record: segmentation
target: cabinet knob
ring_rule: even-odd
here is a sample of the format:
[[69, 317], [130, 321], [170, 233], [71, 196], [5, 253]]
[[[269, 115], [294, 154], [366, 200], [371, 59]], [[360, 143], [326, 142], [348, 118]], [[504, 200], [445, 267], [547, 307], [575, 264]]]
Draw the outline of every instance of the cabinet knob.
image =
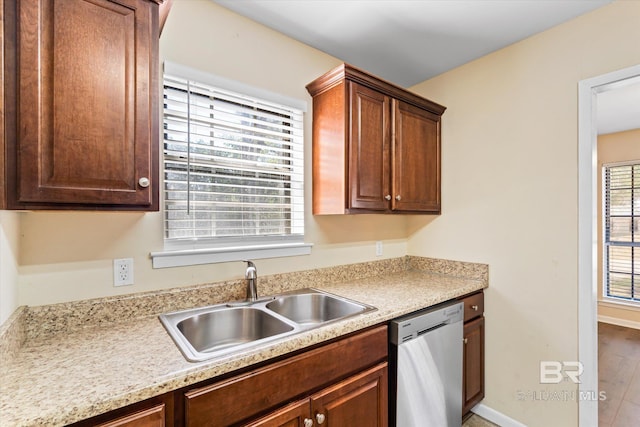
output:
[[464, 338], [463, 341], [464, 344], [467, 344], [468, 340], [467, 338]]
[[387, 195], [383, 198], [385, 198], [385, 200], [390, 201], [392, 197], [390, 196], [392, 195]]
[[139, 179], [138, 183], [140, 187], [145, 188], [149, 187], [150, 183], [150, 181], [147, 177], [143, 177]]
[[400, 195], [396, 195], [395, 199], [398, 201], [402, 200], [401, 199], [401, 196]]
[[478, 311], [478, 305], [472, 305], [471, 308], [472, 310], [477, 311]]
[[313, 420], [308, 418], [305, 418], [303, 422], [304, 423], [304, 427], [312, 427], [313, 425]]
[[325, 415], [320, 413], [316, 414], [316, 421], [320, 424], [324, 423], [325, 419]]

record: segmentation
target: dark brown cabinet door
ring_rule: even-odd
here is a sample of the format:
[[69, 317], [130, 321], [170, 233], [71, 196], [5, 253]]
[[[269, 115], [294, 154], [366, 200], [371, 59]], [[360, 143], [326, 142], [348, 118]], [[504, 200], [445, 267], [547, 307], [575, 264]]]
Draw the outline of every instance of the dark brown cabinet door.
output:
[[170, 392], [145, 401], [134, 403], [128, 406], [121, 408], [87, 419], [69, 425], [69, 427], [174, 427], [174, 394]]
[[387, 364], [386, 362], [345, 380], [316, 394], [311, 397], [311, 415], [316, 424], [329, 427], [354, 426], [380, 427], [388, 425], [387, 400], [388, 393], [387, 372]]
[[245, 427], [308, 427], [311, 425], [315, 425], [310, 417], [310, 408], [309, 399], [305, 399], [286, 406], [258, 420], [245, 425]]
[[107, 422], [97, 425], [97, 427], [165, 427], [165, 410], [164, 405], [159, 405], [149, 409], [141, 411]]
[[463, 385], [463, 414], [468, 413], [470, 409], [482, 400], [484, 395], [484, 317], [480, 317], [472, 321], [465, 323], [464, 328]]
[[158, 4], [151, 0], [64, 0], [20, 0], [11, 13], [16, 14], [15, 41], [15, 60], [16, 138], [8, 141], [7, 169], [10, 181], [7, 196], [10, 208], [106, 208], [157, 210], [158, 174]]
[[378, 92], [356, 83], [350, 82], [350, 143], [349, 168], [350, 208], [357, 209], [379, 210], [383, 211], [388, 209], [390, 196], [390, 98]]
[[393, 187], [392, 210], [440, 213], [440, 116], [434, 114], [401, 101], [394, 100], [394, 130], [393, 159]]

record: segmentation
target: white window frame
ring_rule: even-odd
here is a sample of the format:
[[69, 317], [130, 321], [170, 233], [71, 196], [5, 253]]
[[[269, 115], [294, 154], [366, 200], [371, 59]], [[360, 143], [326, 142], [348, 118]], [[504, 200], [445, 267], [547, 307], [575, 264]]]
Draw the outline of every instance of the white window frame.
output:
[[[240, 237], [217, 239], [190, 239], [170, 240], [165, 238], [163, 251], [153, 252], [151, 254], [153, 268], [162, 268], [254, 259], [307, 255], [311, 252], [312, 244], [304, 242], [304, 235], [298, 236], [275, 236], [266, 238]], [[165, 73], [247, 96], [290, 107], [306, 113], [307, 109], [306, 101], [291, 98], [254, 87], [235, 81], [170, 62], [164, 62], [164, 69]], [[165, 200], [163, 192], [162, 208], [164, 213]], [[163, 218], [163, 235], [165, 234]]]
[[[609, 287], [608, 278], [609, 274], [608, 261], [608, 253], [609, 243], [607, 240], [607, 220], [608, 216], [607, 207], [607, 200], [608, 187], [606, 182], [607, 168], [640, 165], [640, 160], [633, 160], [631, 161], [602, 164], [602, 259], [602, 302], [616, 306], [626, 306], [640, 309], [640, 282], [634, 289], [632, 299], [611, 295], [608, 292]], [[622, 244], [618, 243], [610, 246], [635, 247], [640, 247], [640, 245], [631, 243], [629, 244]], [[640, 273], [640, 271], [636, 272], [634, 263], [632, 259], [632, 276]], [[631, 218], [633, 220], [638, 217], [632, 212]], [[640, 229], [636, 232], [640, 235]]]

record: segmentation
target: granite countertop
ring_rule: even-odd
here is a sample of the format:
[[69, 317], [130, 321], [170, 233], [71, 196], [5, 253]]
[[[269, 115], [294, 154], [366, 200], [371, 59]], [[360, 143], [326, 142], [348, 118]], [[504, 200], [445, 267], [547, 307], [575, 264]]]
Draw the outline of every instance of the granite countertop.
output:
[[61, 334], [34, 336], [24, 342], [11, 358], [6, 357], [1, 368], [0, 407], [0, 426], [59, 426], [74, 422], [186, 386], [374, 325], [386, 322], [396, 317], [487, 287], [487, 279], [473, 278], [413, 269], [378, 274], [377, 276], [317, 285], [312, 287], [374, 306], [377, 310], [270, 343], [238, 355], [232, 355], [197, 363], [187, 362], [163, 327], [155, 314], [130, 320], [73, 329]]

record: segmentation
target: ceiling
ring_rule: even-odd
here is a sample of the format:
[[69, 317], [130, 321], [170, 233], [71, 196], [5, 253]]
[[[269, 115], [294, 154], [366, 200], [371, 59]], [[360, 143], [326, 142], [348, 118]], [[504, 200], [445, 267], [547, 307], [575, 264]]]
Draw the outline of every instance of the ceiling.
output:
[[367, 0], [212, 0], [224, 7], [304, 43], [401, 86], [408, 87], [590, 11], [607, 4], [613, 0]]
[[[614, 0], [290, 0], [212, 0], [220, 5], [299, 41], [403, 87], [408, 87], [605, 5]], [[602, 116], [598, 126], [601, 133], [609, 133], [609, 129], [640, 128], [640, 115], [630, 111], [634, 106], [640, 108], [638, 89], [627, 94], [625, 88], [600, 94], [598, 114]]]

